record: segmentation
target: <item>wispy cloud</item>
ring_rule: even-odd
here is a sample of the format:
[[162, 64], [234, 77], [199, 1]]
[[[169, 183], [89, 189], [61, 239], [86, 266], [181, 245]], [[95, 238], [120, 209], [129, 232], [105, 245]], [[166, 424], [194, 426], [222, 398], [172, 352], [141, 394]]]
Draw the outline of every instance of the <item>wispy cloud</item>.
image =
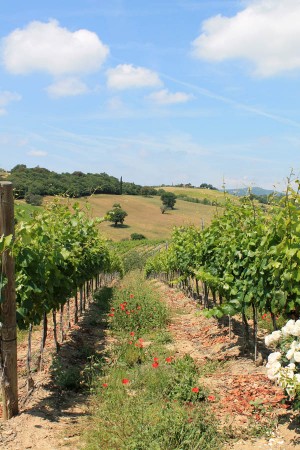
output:
[[55, 98], [81, 95], [87, 93], [89, 90], [85, 83], [81, 81], [81, 80], [77, 78], [72, 77], [70, 78], [62, 79], [57, 81], [46, 88], [46, 90], [49, 96]]
[[215, 93], [205, 88], [200, 87], [191, 83], [185, 82], [181, 80], [175, 78], [163, 73], [160, 73], [160, 76], [170, 80], [178, 84], [186, 87], [193, 90], [199, 94], [206, 97], [228, 104], [234, 107], [245, 111], [251, 113], [255, 115], [264, 117], [280, 123], [299, 128], [300, 127], [300, 123], [288, 118], [275, 114], [268, 112], [253, 106], [238, 102], [228, 97], [223, 96]]
[[33, 149], [27, 152], [28, 156], [37, 157], [46, 157], [48, 153], [45, 151], [37, 150]]
[[[166, 134], [155, 139], [149, 135], [142, 135], [139, 137], [120, 137], [105, 135], [97, 135], [92, 137], [88, 135], [74, 133], [60, 128], [53, 127], [49, 127], [52, 132], [52, 139], [55, 138], [59, 146], [64, 146], [64, 143], [70, 147], [70, 151], [77, 153], [83, 149], [83, 155], [86, 147], [91, 151], [99, 152], [101, 141], [105, 146], [105, 143], [117, 143], [122, 146], [127, 144], [132, 145], [136, 145], [139, 150], [142, 145], [144, 149], [148, 149], [155, 152], [158, 150], [167, 150], [171, 153], [182, 152], [189, 154], [206, 155], [204, 154], [212, 153], [202, 145], [195, 141], [191, 135], [187, 133], [178, 133], [171, 135]], [[73, 142], [78, 146], [74, 147]]]
[[144, 67], [136, 67], [131, 64], [119, 64], [118, 66], [107, 71], [107, 86], [112, 89], [122, 90], [135, 88], [154, 87], [161, 86], [162, 84], [157, 73], [151, 70]]
[[150, 94], [147, 98], [148, 99], [153, 102], [160, 105], [168, 105], [172, 104], [185, 103], [194, 98], [193, 95], [182, 92], [176, 92], [172, 93], [167, 89], [163, 89], [161, 90]]
[[20, 101], [22, 98], [23, 97], [19, 94], [15, 92], [5, 91], [0, 91], [0, 116], [3, 115], [5, 115], [7, 113], [6, 106], [8, 106], [11, 102], [16, 101]]

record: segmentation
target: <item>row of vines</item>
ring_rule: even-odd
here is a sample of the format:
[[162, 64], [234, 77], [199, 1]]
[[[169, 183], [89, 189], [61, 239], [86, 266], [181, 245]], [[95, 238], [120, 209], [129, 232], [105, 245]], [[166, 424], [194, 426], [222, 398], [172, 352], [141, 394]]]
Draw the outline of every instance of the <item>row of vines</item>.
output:
[[276, 317], [291, 318], [298, 318], [300, 311], [300, 201], [299, 190], [295, 190], [289, 183], [284, 197], [278, 202], [263, 207], [252, 200], [250, 196], [244, 198], [239, 204], [228, 199], [224, 211], [212, 221], [211, 225], [203, 230], [192, 226], [176, 228], [173, 233], [173, 239], [167, 250], [158, 253], [146, 265], [146, 275], [159, 277], [170, 284], [182, 287], [189, 293], [202, 301], [208, 316], [222, 317], [228, 314], [229, 318], [238, 313], [242, 315], [245, 333], [245, 341], [249, 343], [249, 328], [248, 321], [250, 313], [253, 318], [255, 359], [257, 355], [257, 321], [258, 313], [271, 315], [274, 330], [277, 328]]
[[[42, 210], [35, 212], [30, 220], [23, 220], [18, 218], [15, 228], [15, 237], [9, 236], [2, 236], [0, 242], [0, 250], [2, 254], [8, 251], [13, 255], [15, 263], [15, 282], [18, 329], [29, 329], [29, 341], [27, 361], [27, 369], [30, 380], [30, 345], [32, 326], [42, 324], [41, 344], [38, 366], [42, 367], [42, 357], [47, 337], [48, 317], [52, 313], [54, 337], [57, 352], [59, 348], [56, 317], [58, 312], [60, 319], [61, 341], [64, 335], [62, 319], [64, 315], [64, 308], [67, 308], [68, 329], [70, 325], [70, 299], [73, 299], [74, 322], [76, 323], [85, 308], [93, 290], [106, 281], [109, 273], [111, 279], [114, 274], [122, 274], [123, 266], [120, 258], [100, 235], [98, 229], [98, 220], [89, 218], [88, 213], [77, 204], [71, 205], [61, 203], [57, 200], [45, 206]], [[2, 293], [7, 281], [3, 276], [0, 281]], [[2, 373], [5, 373], [5, 362], [2, 361]]]

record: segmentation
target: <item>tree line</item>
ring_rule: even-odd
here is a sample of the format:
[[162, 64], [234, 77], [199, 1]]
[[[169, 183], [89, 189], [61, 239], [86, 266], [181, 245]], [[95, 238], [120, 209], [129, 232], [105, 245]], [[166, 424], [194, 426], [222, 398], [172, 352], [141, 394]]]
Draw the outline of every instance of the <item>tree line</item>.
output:
[[62, 173], [60, 174], [38, 166], [33, 168], [29, 168], [23, 164], [17, 164], [5, 178], [5, 179], [12, 182], [14, 186], [16, 197], [21, 199], [26, 198], [31, 204], [35, 196], [46, 196], [65, 195], [74, 198], [89, 196], [94, 193], [97, 194], [103, 193], [110, 194], [122, 194], [137, 195], [141, 194], [142, 186], [136, 184], [131, 182], [123, 182], [117, 178], [104, 173], [84, 173], [80, 171], [76, 171], [72, 173]]
[[[28, 203], [37, 204], [43, 200], [39, 197], [48, 196], [63, 195], [75, 198], [84, 197], [93, 194], [114, 194], [141, 195], [146, 197], [159, 195], [160, 196], [165, 192], [164, 189], [159, 189], [149, 186], [144, 186], [131, 182], [127, 182], [105, 173], [85, 173], [81, 171], [58, 173], [39, 166], [32, 168], [27, 167], [25, 164], [18, 164], [8, 173], [4, 169], [0, 169], [0, 179], [13, 182], [16, 197], [20, 199], [26, 199]], [[200, 188], [217, 189], [207, 183], [200, 185]], [[190, 182], [186, 187], [191, 186]]]

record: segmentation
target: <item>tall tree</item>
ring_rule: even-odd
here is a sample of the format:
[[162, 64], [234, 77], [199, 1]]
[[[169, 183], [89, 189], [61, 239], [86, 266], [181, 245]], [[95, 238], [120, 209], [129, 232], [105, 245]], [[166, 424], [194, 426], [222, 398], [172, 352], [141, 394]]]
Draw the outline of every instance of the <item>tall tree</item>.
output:
[[176, 196], [174, 193], [170, 192], [166, 192], [162, 193], [161, 197], [160, 197], [162, 201], [164, 207], [165, 206], [167, 208], [174, 209], [174, 206], [176, 202]]

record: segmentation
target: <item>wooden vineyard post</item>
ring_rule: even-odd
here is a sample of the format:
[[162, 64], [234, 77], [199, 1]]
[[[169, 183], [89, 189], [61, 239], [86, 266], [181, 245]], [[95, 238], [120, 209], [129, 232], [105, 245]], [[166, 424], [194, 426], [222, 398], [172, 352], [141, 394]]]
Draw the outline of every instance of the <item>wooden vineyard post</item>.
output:
[[[9, 419], [18, 413], [18, 391], [17, 368], [17, 347], [16, 324], [16, 308], [15, 285], [15, 274], [14, 261], [12, 256], [7, 250], [2, 253], [1, 278], [7, 282], [1, 291], [1, 320], [2, 324], [1, 331], [1, 369], [0, 373], [3, 402], [3, 416], [4, 420]], [[12, 183], [3, 181], [0, 181], [0, 235], [8, 236], [14, 234], [14, 205]]]

